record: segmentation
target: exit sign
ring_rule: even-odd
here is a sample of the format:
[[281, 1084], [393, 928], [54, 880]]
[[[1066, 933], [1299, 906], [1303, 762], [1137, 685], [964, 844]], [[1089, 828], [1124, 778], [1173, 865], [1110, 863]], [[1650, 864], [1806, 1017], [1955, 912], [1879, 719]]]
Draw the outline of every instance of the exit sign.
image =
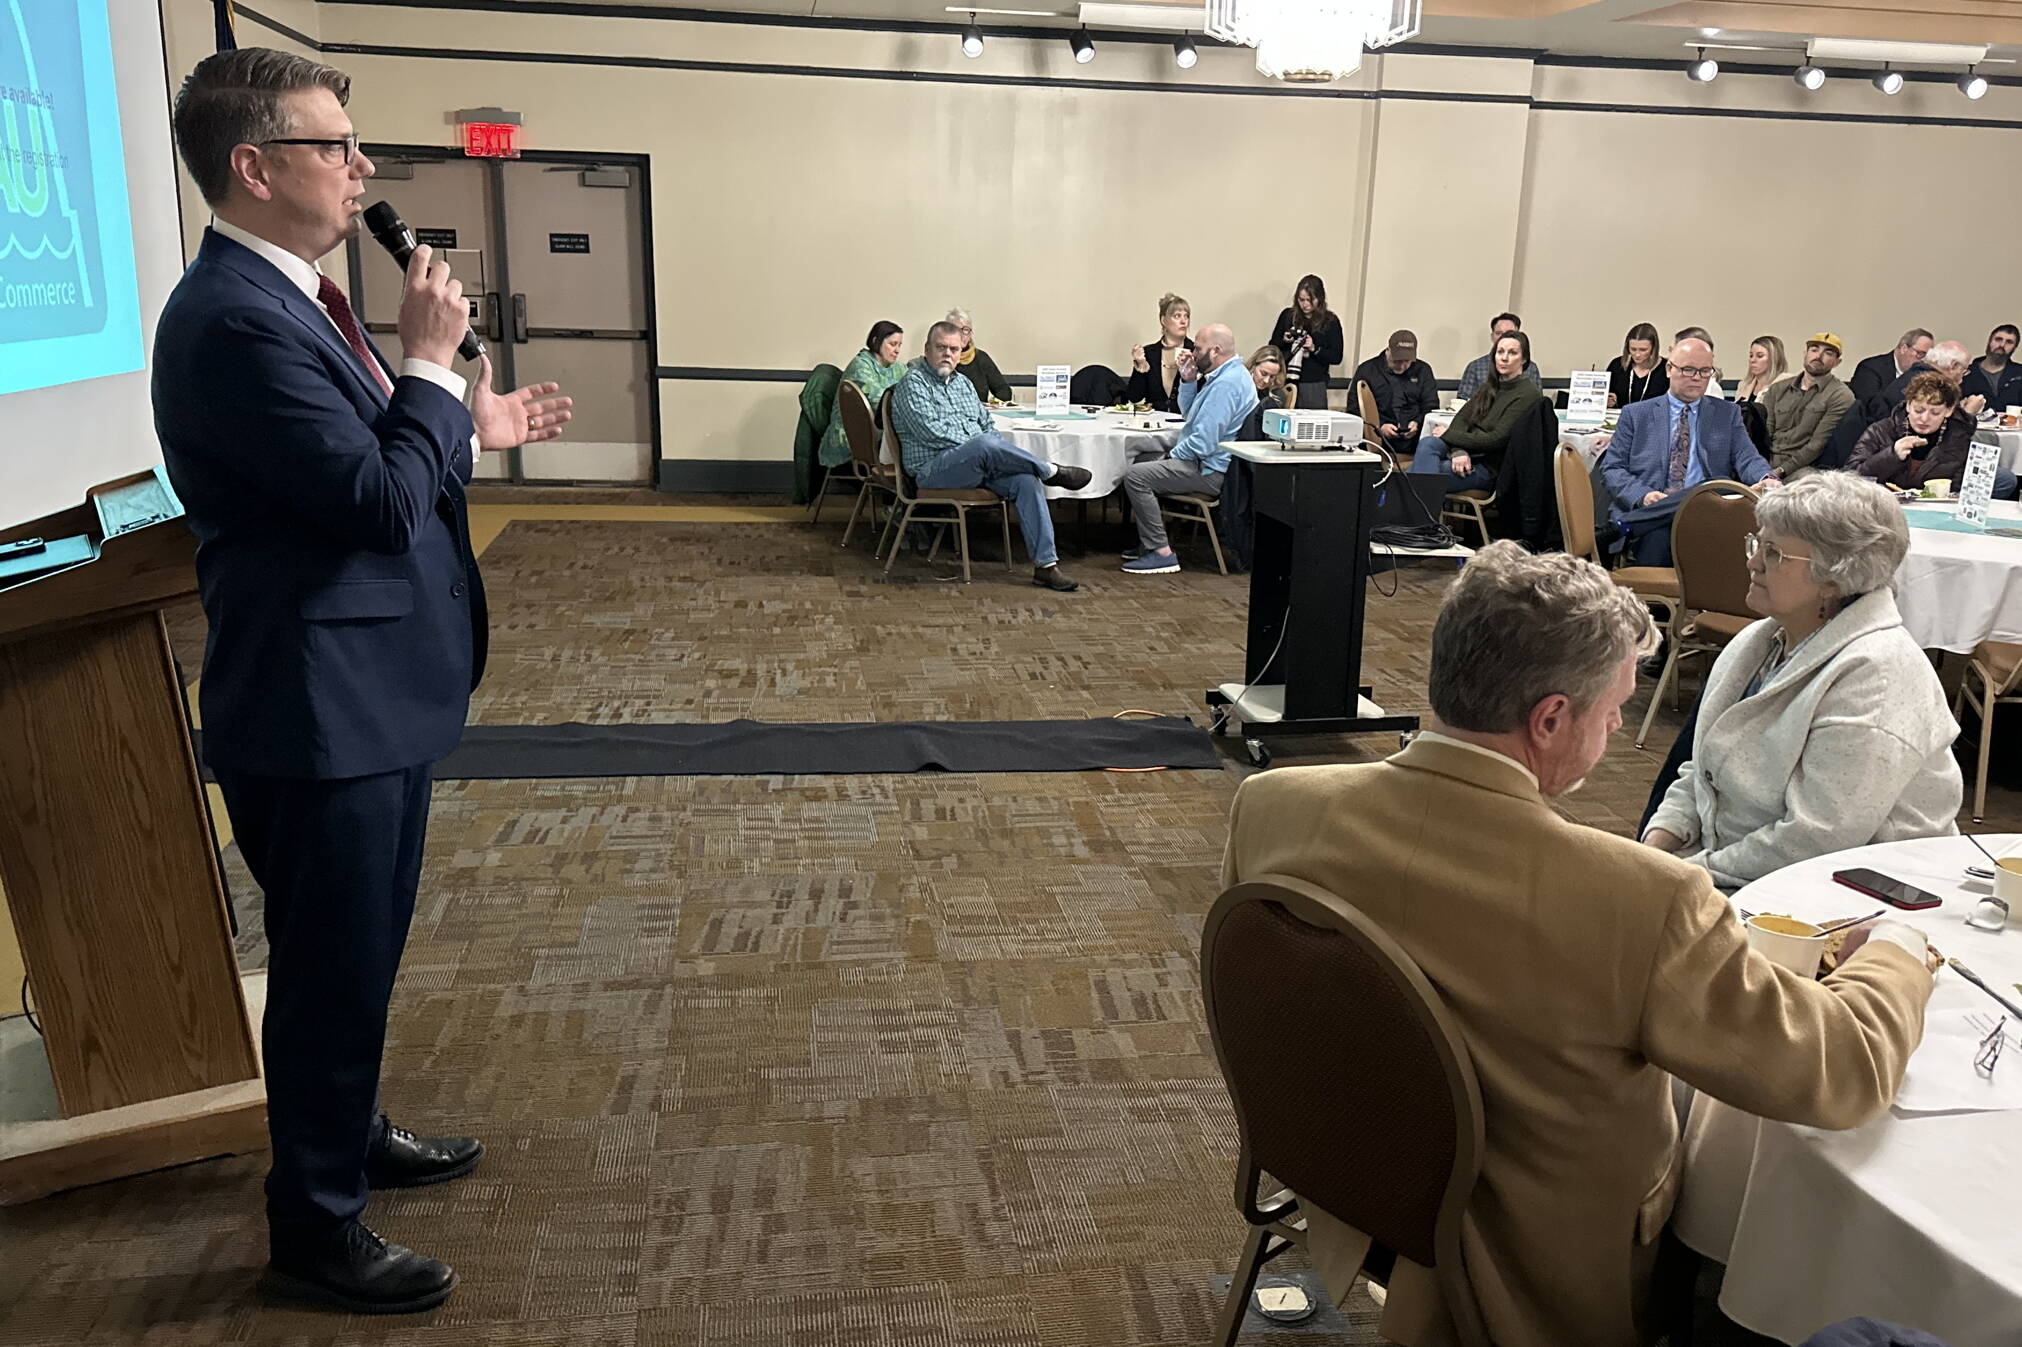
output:
[[501, 158], [516, 158], [520, 156], [519, 139], [522, 127], [515, 124], [487, 122], [469, 122], [463, 124], [465, 154], [470, 157]]

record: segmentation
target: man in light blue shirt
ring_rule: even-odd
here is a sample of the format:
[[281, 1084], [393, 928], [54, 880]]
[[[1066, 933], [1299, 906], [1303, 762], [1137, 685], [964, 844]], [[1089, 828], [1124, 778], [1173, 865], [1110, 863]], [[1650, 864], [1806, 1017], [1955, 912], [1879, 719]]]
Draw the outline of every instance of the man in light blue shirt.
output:
[[1221, 443], [1232, 440], [1258, 401], [1254, 381], [1236, 353], [1233, 335], [1227, 325], [1210, 324], [1196, 335], [1194, 350], [1179, 352], [1178, 404], [1186, 421], [1178, 440], [1164, 457], [1136, 463], [1125, 472], [1122, 485], [1128, 494], [1141, 547], [1127, 557], [1122, 570], [1134, 574], [1170, 574], [1182, 569], [1168, 541], [1158, 495], [1196, 494], [1219, 498], [1230, 455]]
[[982, 406], [972, 382], [958, 370], [963, 337], [957, 325], [944, 320], [928, 329], [924, 357], [915, 360], [893, 390], [891, 419], [900, 441], [904, 469], [920, 490], [985, 489], [1015, 504], [1026, 545], [1035, 566], [1033, 584], [1063, 593], [1079, 587], [1060, 572], [1053, 526], [1044, 488], [1055, 484], [1076, 491], [1092, 480], [1088, 469], [1044, 463], [995, 432], [992, 418]]

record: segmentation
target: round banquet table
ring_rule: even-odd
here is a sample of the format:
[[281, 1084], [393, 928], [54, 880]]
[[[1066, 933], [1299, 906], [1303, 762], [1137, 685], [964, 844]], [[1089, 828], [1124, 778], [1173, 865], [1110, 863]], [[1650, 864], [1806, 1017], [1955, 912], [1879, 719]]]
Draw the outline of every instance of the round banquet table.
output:
[[[1910, 548], [1896, 575], [1897, 599], [1905, 627], [1923, 648], [1969, 653], [1982, 641], [2022, 642], [2022, 536], [2006, 537], [1996, 533], [1923, 526], [1919, 520], [1950, 525], [1955, 505], [1949, 503], [1907, 504]], [[2022, 531], [2022, 503], [1995, 501], [1988, 508], [1988, 527]]]
[[1977, 429], [1974, 437], [1977, 442], [1996, 445], [2000, 451], [1998, 461], [1999, 467], [2012, 472], [2016, 471], [2018, 462], [2022, 462], [2022, 430], [2002, 430], [1992, 426], [1982, 426]]
[[[2002, 1011], [1990, 997], [1948, 968], [1939, 971], [1921, 1046], [1913, 1055], [1894, 1109], [1857, 1130], [1839, 1132], [1762, 1120], [1700, 1095], [1693, 1100], [1685, 1131], [1685, 1170], [1672, 1228], [1689, 1247], [1726, 1265], [1720, 1308], [1744, 1328], [1797, 1344], [1825, 1324], [1866, 1313], [1930, 1332], [1957, 1347], [2013, 1347], [2022, 1337], [2022, 1111], [2022, 1050], [2012, 1038], [1990, 1084], [1982, 1085], [1973, 1064], [1973, 1035]], [[1943, 907], [1897, 914], [2021, 1005], [2022, 923], [1991, 933], [1967, 927], [1962, 919], [1991, 886], [1963, 875], [1966, 864], [1988, 865], [1970, 841], [1956, 836], [1871, 845], [1802, 862], [1753, 882], [1732, 896], [1737, 908], [1788, 913], [1812, 921], [1874, 910], [1879, 904], [1829, 879], [1834, 870], [1867, 866], [1940, 896]], [[1997, 855], [2022, 850], [2022, 834], [1978, 839]], [[2022, 1022], [2007, 1018], [2008, 1029], [2022, 1036]]]
[[[1067, 414], [1034, 415], [1029, 409], [991, 409], [995, 430], [1015, 445], [1054, 464], [1084, 467], [1092, 474], [1090, 483], [1079, 491], [1051, 486], [1047, 495], [1053, 499], [1102, 499], [1118, 488], [1125, 471], [1135, 459], [1160, 456], [1177, 441], [1180, 421], [1159, 413], [1125, 414], [1105, 410], [1090, 414], [1079, 409]], [[1147, 420], [1171, 423], [1163, 430], [1145, 430], [1138, 424]], [[1056, 430], [1033, 429], [1034, 422], [1059, 426]]]

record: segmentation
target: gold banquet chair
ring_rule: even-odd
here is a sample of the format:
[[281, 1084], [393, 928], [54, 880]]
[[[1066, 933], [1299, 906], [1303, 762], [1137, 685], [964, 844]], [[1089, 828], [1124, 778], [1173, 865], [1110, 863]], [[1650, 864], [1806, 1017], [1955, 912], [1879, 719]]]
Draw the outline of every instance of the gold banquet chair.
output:
[[[1553, 458], [1555, 491], [1565, 550], [1606, 567], [1609, 563], [1600, 550], [1595, 523], [1595, 500], [1590, 472], [1577, 450], [1562, 444], [1555, 449]], [[1674, 637], [1680, 599], [1676, 569], [1669, 567], [1625, 566], [1610, 571], [1611, 578], [1646, 603], [1661, 607], [1665, 615], [1660, 625], [1667, 641]]]
[[880, 493], [897, 498], [896, 470], [879, 459], [880, 436], [867, 398], [859, 386], [846, 381], [839, 387], [838, 400], [842, 424], [851, 453], [849, 468], [860, 487], [840, 545], [847, 547], [858, 520], [867, 505], [871, 507], [871, 520], [875, 520], [877, 498]]
[[1976, 825], [1983, 821], [1995, 706], [2003, 704], [2022, 704], [2022, 644], [1989, 641], [1981, 643], [1971, 655], [1953, 704], [1954, 718], [1959, 719], [1965, 705], [1970, 704], [1979, 717], [1977, 769], [1972, 820]]
[[1673, 620], [1672, 638], [1665, 665], [1636, 739], [1638, 750], [1645, 745], [1658, 703], [1668, 687], [1676, 694], [1677, 666], [1683, 657], [1697, 654], [1716, 655], [1726, 644], [1760, 617], [1746, 605], [1749, 578], [1743, 539], [1754, 530], [1757, 491], [1737, 481], [1717, 479], [1693, 487], [1679, 506], [1672, 525], [1672, 552], [1679, 585], [1679, 613]]
[[[1016, 569], [1010, 529], [1011, 503], [984, 488], [920, 490], [905, 471], [901, 442], [891, 412], [892, 390], [887, 390], [881, 404], [881, 417], [891, 461], [893, 489], [897, 505], [904, 507], [902, 515], [895, 509], [892, 516], [896, 521], [883, 571], [888, 575], [904, 542], [907, 527], [914, 522], [952, 527], [956, 531], [964, 584], [972, 581], [968, 524], [969, 512], [996, 509], [1000, 514], [1006, 570]], [[941, 538], [937, 537], [929, 561], [938, 553]]]
[[[1268, 875], [1222, 893], [1206, 920], [1201, 957], [1204, 1002], [1212, 1040], [1239, 1126], [1236, 1208], [1251, 1228], [1213, 1342], [1233, 1347], [1263, 1264], [1294, 1245], [1307, 1245], [1306, 1202], [1430, 1271], [1463, 1347], [1489, 1347], [1460, 1244], [1462, 1220], [1479, 1176], [1485, 1141], [1482, 1103], [1468, 1048], [1453, 1017], [1413, 959], [1368, 917], [1337, 896], [1298, 879]], [[1259, 1201], [1257, 1185], [1266, 1171], [1282, 1189]]]

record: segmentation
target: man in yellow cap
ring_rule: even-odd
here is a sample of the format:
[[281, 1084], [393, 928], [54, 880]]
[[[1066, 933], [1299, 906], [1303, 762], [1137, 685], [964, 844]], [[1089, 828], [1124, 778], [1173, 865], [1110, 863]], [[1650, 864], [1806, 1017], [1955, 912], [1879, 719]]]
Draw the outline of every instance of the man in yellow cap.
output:
[[1839, 422], [1854, 405], [1853, 391], [1833, 373], [1843, 357], [1844, 344], [1836, 334], [1819, 331], [1806, 341], [1802, 373], [1773, 386], [1763, 398], [1772, 469], [1784, 481], [1813, 466]]

